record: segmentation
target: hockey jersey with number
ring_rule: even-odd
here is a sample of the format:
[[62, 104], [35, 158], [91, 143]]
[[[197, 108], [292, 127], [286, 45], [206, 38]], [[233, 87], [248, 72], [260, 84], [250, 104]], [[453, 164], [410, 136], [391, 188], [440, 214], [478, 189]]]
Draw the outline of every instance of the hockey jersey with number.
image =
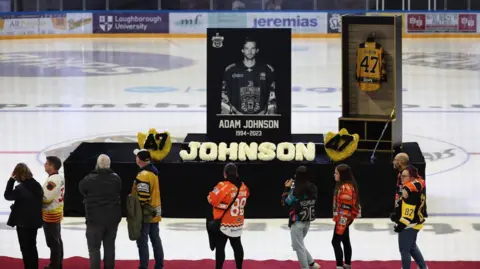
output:
[[425, 206], [426, 204], [426, 199], [425, 182], [422, 178], [418, 178], [414, 180], [403, 185], [402, 194], [399, 205], [396, 209], [396, 216], [398, 216], [396, 223], [403, 228], [411, 228], [419, 230], [423, 228], [423, 223], [425, 222], [425, 218], [427, 214]]
[[356, 73], [356, 78], [357, 84], [361, 91], [366, 91], [366, 92], [378, 90], [381, 86], [381, 83], [386, 81], [386, 74], [385, 55], [384, 51], [382, 47], [379, 43], [375, 42], [366, 42], [360, 44], [357, 50]]
[[239, 191], [239, 193], [236, 199], [229, 209], [222, 218], [220, 230], [226, 235], [232, 237], [239, 237], [242, 233], [244, 222], [245, 205], [249, 196], [249, 191], [246, 185], [243, 182], [239, 190], [233, 183], [226, 181], [220, 181], [208, 195], [207, 198], [208, 202], [213, 206], [213, 218], [218, 219], [222, 217], [222, 215]]
[[310, 222], [316, 220], [316, 212], [317, 188], [312, 182], [304, 189], [306, 190], [304, 194], [297, 197], [294, 194], [295, 187], [285, 187], [284, 191], [282, 195], [282, 205], [289, 209], [289, 221], [288, 225], [290, 228], [292, 224], [298, 221], [305, 222]]
[[277, 109], [275, 91], [275, 84], [274, 69], [270, 65], [257, 62], [254, 66], [248, 67], [243, 63], [232, 64], [225, 69], [222, 85], [222, 95], [221, 108], [222, 114], [273, 114], [277, 113]]
[[65, 185], [65, 181], [63, 176], [59, 174], [51, 174], [47, 179], [43, 186], [44, 195], [43, 200], [43, 204], [42, 215], [44, 222], [51, 223], [60, 223], [63, 218], [64, 199]]
[[345, 183], [337, 188], [334, 193], [333, 206], [333, 219], [336, 224], [336, 233], [342, 235], [350, 223], [355, 219], [360, 216], [360, 211], [361, 209], [357, 207], [357, 198], [355, 190], [353, 185], [349, 183]]

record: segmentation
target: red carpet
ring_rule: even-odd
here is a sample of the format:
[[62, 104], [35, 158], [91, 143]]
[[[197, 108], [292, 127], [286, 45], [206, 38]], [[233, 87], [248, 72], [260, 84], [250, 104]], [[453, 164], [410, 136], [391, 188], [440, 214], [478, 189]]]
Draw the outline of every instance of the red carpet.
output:
[[[243, 269], [286, 269], [299, 268], [297, 261], [281, 261], [271, 260], [259, 261], [245, 260]], [[207, 269], [215, 267], [213, 260], [199, 260], [195, 261], [181, 260], [172, 261], [168, 260], [165, 263], [165, 269]], [[429, 269], [480, 269], [480, 261], [476, 262], [457, 261], [453, 262], [428, 262]], [[401, 268], [400, 261], [357, 261], [353, 263], [355, 269], [397, 269]], [[89, 268], [88, 258], [74, 257], [64, 260], [64, 269], [85, 269]], [[1, 268], [10, 269], [23, 269], [23, 265], [22, 260], [13, 258], [0, 256], [0, 260]], [[135, 269], [138, 265], [138, 261], [121, 260], [116, 262], [116, 269]], [[318, 261], [323, 268], [328, 269], [334, 269], [336, 264], [332, 261]], [[223, 269], [235, 269], [234, 261], [226, 261]], [[40, 269], [49, 263], [44, 259], [40, 261]], [[153, 268], [153, 261], [151, 261], [149, 268]], [[416, 266], [412, 266], [412, 269], [418, 268]]]

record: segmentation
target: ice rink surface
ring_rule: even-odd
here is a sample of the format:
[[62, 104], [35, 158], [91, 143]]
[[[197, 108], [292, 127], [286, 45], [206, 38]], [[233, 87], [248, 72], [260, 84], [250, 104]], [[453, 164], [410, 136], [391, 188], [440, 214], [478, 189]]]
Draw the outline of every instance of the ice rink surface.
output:
[[[43, 165], [45, 155], [56, 154], [64, 159], [82, 141], [136, 142], [136, 134], [154, 127], [158, 130], [169, 130], [174, 138], [180, 140], [189, 132], [206, 132], [206, 45], [203, 39], [98, 39], [4, 40], [0, 40], [0, 175], [5, 185], [16, 163], [24, 162], [29, 165], [36, 179], [43, 183], [45, 176]], [[480, 186], [477, 165], [480, 165], [480, 91], [480, 42], [476, 39], [405, 39], [403, 43], [403, 63], [404, 141], [418, 141], [427, 160], [428, 195], [429, 223], [420, 235], [419, 244], [428, 260], [480, 260], [480, 201], [477, 196]], [[337, 129], [341, 100], [341, 48], [339, 39], [295, 39], [293, 44], [292, 73], [293, 88], [292, 99], [292, 133], [324, 133]], [[258, 251], [245, 252], [245, 259], [295, 259], [295, 254], [291, 249], [285, 220], [248, 220], [243, 242]], [[162, 238], [168, 247], [165, 254], [167, 259], [192, 259], [213, 258], [213, 253], [208, 250], [203, 220], [183, 220], [167, 219], [162, 224]], [[357, 247], [354, 259], [369, 260], [383, 260], [400, 259], [388, 221], [363, 219], [357, 222], [351, 234], [354, 244], [375, 239], [378, 243]], [[316, 250], [311, 254], [321, 259], [333, 260], [330, 242], [333, 226], [330, 220], [317, 220], [307, 243]], [[1, 199], [0, 207], [0, 256], [21, 257], [15, 232], [5, 225], [10, 209], [10, 203]], [[88, 256], [87, 247], [74, 247], [79, 240], [84, 240], [84, 220], [65, 219], [63, 232], [66, 256]], [[136, 259], [136, 245], [129, 241], [124, 224], [117, 238], [117, 259]], [[40, 257], [47, 257], [49, 252], [39, 235]], [[174, 244], [183, 238], [195, 238], [189, 246]], [[277, 239], [285, 242], [281, 245], [265, 238]]]

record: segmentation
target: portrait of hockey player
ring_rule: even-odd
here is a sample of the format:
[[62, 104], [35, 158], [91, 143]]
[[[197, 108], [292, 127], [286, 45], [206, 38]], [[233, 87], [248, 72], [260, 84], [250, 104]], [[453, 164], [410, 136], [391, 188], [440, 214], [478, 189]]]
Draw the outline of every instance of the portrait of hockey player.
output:
[[[248, 133], [252, 130], [271, 129], [270, 132], [262, 132], [262, 136], [285, 125], [290, 131], [291, 102], [291, 29], [243, 29], [239, 28], [231, 29], [209, 29], [207, 31], [207, 126], [207, 130], [214, 128], [244, 130]], [[238, 115], [242, 117], [237, 120]]]
[[221, 114], [245, 114], [256, 115], [277, 114], [277, 104], [275, 92], [275, 71], [271, 64], [261, 62], [256, 57], [259, 51], [258, 43], [254, 38], [246, 37], [243, 43], [241, 51], [243, 58], [241, 62], [233, 63], [226, 67], [223, 76], [221, 98]]

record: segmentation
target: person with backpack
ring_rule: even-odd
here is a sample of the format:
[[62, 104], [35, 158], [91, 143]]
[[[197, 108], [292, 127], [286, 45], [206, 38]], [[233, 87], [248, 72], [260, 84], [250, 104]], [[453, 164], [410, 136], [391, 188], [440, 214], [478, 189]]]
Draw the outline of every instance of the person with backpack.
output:
[[228, 240], [233, 248], [236, 266], [236, 269], [242, 269], [244, 254], [241, 238], [244, 223], [245, 209], [246, 203], [250, 193], [248, 188], [239, 178], [236, 165], [231, 162], [224, 167], [224, 179], [220, 181], [208, 195], [207, 199], [213, 208], [213, 219], [219, 222], [219, 231], [210, 231], [215, 234], [214, 242], [216, 253], [215, 252], [216, 269], [222, 269], [225, 258], [225, 247]]
[[282, 197], [282, 205], [288, 208], [289, 212], [289, 220], [288, 225], [290, 229], [290, 233], [292, 242], [292, 247], [296, 254], [302, 269], [317, 269], [322, 267], [319, 264], [315, 262], [305, 245], [304, 239], [309, 231], [310, 223], [316, 219], [315, 211], [317, 195], [317, 187], [310, 181], [307, 169], [304, 165], [297, 168], [294, 179], [290, 179], [285, 182], [285, 188]]

